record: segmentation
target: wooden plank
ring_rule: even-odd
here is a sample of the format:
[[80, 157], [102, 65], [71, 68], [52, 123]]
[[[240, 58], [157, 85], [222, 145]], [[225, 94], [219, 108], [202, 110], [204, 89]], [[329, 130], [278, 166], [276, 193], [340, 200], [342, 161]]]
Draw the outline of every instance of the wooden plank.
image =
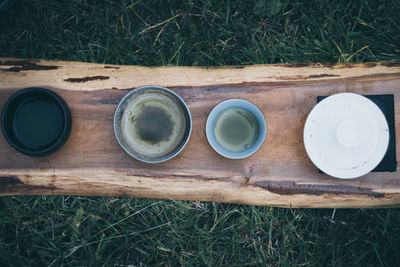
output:
[[[39, 158], [25, 156], [13, 150], [0, 134], [0, 195], [44, 194], [57, 195], [122, 196], [148, 198], [198, 200], [286, 207], [381, 207], [396, 206], [400, 204], [400, 171], [373, 173], [351, 180], [340, 180], [319, 173], [307, 156], [303, 145], [302, 134], [305, 119], [316, 102], [316, 96], [345, 92], [353, 92], [363, 94], [395, 94], [396, 138], [400, 141], [400, 63], [325, 64], [259, 65], [240, 68], [158, 67], [122, 66], [71, 62], [0, 58], [0, 109], [11, 94], [20, 89], [27, 87], [38, 86], [54, 90], [64, 98], [70, 107], [74, 119], [70, 138], [63, 148], [54, 154]], [[178, 157], [161, 164], [145, 164], [130, 158], [120, 147], [114, 137], [112, 123], [114, 111], [119, 100], [133, 88], [149, 84], [165, 86], [179, 94], [187, 103], [193, 115], [193, 133], [188, 145]], [[256, 154], [244, 160], [230, 160], [221, 157], [208, 145], [205, 134], [205, 124], [208, 113], [219, 102], [231, 98], [244, 98], [259, 106], [267, 119], [268, 127], [266, 142]], [[400, 152], [399, 142], [397, 142], [397, 159]]]

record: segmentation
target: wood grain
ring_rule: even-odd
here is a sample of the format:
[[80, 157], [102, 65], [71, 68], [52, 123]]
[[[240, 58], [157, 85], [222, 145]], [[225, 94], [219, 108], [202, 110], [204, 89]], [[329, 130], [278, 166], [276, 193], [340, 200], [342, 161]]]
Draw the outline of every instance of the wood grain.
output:
[[[286, 207], [335, 207], [340, 208], [363, 207], [387, 207], [400, 205], [400, 171], [373, 173], [352, 180], [339, 180], [320, 173], [307, 157], [303, 144], [302, 133], [305, 119], [316, 102], [316, 96], [345, 92], [365, 94], [395, 94], [396, 139], [400, 141], [400, 63], [324, 64], [260, 65], [245, 67], [204, 68], [194, 67], [155, 67], [123, 66], [70, 62], [0, 58], [0, 109], [10, 95], [22, 88], [38, 86], [53, 90], [63, 97], [71, 109], [73, 120], [71, 135], [64, 147], [54, 154], [39, 159], [16, 153], [0, 134], [0, 195], [44, 194], [55, 195], [121, 196], [183, 200], [198, 200]], [[193, 131], [189, 143], [180, 155], [169, 161], [158, 164], [147, 164], [134, 160], [125, 153], [114, 138], [112, 124], [114, 110], [122, 97], [136, 87], [150, 84], [168, 87], [180, 95], [189, 106], [193, 119]], [[208, 113], [217, 103], [230, 98], [241, 98], [249, 100], [261, 108], [267, 120], [268, 130], [266, 141], [260, 150], [251, 157], [241, 160], [230, 160], [221, 157], [208, 145], [205, 134], [205, 124]], [[399, 158], [400, 148], [397, 141], [397, 158]]]

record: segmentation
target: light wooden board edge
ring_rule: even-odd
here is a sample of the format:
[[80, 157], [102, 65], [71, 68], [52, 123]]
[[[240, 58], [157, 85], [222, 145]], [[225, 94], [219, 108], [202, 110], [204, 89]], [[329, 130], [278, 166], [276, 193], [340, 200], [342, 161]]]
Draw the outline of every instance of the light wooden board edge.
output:
[[245, 180], [237, 177], [235, 185], [231, 181], [217, 180], [207, 180], [185, 177], [185, 179], [133, 176], [123, 171], [117, 173], [112, 169], [59, 170], [0, 170], [0, 174], [2, 179], [0, 195], [68, 195], [128, 197], [179, 200], [206, 201], [264, 206], [270, 206], [290, 208], [364, 208], [393, 207], [400, 206], [400, 194], [396, 193], [379, 196], [375, 194], [335, 194], [295, 194], [269, 191], [264, 188], [252, 185], [244, 186]]
[[347, 63], [309, 63], [260, 65], [233, 67], [176, 67], [172, 66], [160, 67], [127, 66], [63, 61], [53, 61], [30, 59], [0, 58], [0, 88], [20, 88], [42, 86], [61, 88], [65, 90], [81, 90], [85, 91], [103, 89], [130, 89], [145, 85], [160, 85], [168, 87], [181, 86], [200, 86], [251, 83], [314, 81], [353, 78], [358, 78], [376, 76], [386, 76], [400, 73], [400, 63], [389, 62]]

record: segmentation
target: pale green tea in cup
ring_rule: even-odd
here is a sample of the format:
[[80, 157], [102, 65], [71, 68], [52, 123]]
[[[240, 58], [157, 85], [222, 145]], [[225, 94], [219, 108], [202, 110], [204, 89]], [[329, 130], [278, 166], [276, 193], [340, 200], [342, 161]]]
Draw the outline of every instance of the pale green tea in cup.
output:
[[240, 159], [248, 157], [255, 153], [263, 144], [267, 133], [267, 126], [266, 121], [262, 112], [257, 106], [247, 100], [239, 99], [230, 99], [222, 102], [214, 107], [208, 116], [206, 124], [206, 133], [207, 139], [212, 148], [219, 154], [227, 158], [234, 159]]
[[247, 110], [240, 108], [231, 108], [224, 111], [216, 118], [214, 128], [214, 135], [216, 140], [221, 146], [227, 150], [234, 152], [238, 152], [243, 151], [251, 146], [255, 141], [257, 137], [258, 133], [258, 124], [252, 113]]
[[121, 123], [121, 127], [122, 133], [128, 145], [135, 149], [136, 153], [146, 155], [149, 157], [158, 157], [173, 149], [181, 140], [185, 132], [186, 122], [182, 109], [169, 95], [158, 92], [153, 92], [150, 90], [145, 94], [139, 94], [128, 103], [122, 116]]
[[181, 152], [189, 140], [192, 126], [192, 122], [190, 112], [182, 98], [172, 91], [166, 88], [158, 86], [143, 86], [132, 91], [123, 98], [116, 109], [114, 116], [114, 131], [117, 141], [125, 151], [135, 159], [148, 163], [156, 163], [163, 162], [172, 158]]

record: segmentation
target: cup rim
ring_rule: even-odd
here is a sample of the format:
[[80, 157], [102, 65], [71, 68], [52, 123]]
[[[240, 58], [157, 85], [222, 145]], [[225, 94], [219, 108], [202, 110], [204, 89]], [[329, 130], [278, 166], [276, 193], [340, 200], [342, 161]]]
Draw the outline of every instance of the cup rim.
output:
[[[215, 152], [226, 158], [233, 159], [241, 159], [249, 157], [258, 151], [262, 146], [266, 138], [267, 130], [267, 123], [264, 115], [260, 108], [251, 102], [247, 100], [234, 98], [225, 100], [219, 103], [212, 109], [207, 118], [206, 125], [206, 135], [208, 142]], [[255, 143], [249, 148], [243, 151], [237, 152], [228, 151], [218, 144], [214, 136], [213, 131], [215, 120], [221, 112], [229, 108], [235, 108], [233, 107], [243, 108], [247, 110], [253, 114], [257, 121], [259, 125], [259, 135]]]
[[[3, 107], [1, 117], [1, 126], [3, 134], [8, 143], [15, 149], [19, 152], [26, 155], [31, 156], [44, 156], [55, 152], [59, 149], [65, 144], [69, 137], [71, 129], [72, 124], [71, 119], [71, 114], [68, 106], [64, 100], [56, 93], [50, 90], [44, 88], [36, 87], [30, 87], [19, 90], [9, 97]], [[62, 131], [56, 141], [50, 145], [40, 150], [32, 150], [18, 145], [8, 133], [8, 127], [6, 124], [6, 117], [10, 111], [11, 105], [15, 103], [19, 98], [33, 93], [39, 93], [48, 96], [57, 103], [63, 115], [64, 122]]]
[[[189, 109], [187, 105], [183, 99], [179, 95], [173, 91], [167, 88], [161, 86], [153, 85], [144, 85], [136, 88], [127, 93], [120, 101], [117, 106], [114, 113], [113, 121], [114, 135], [117, 141], [124, 151], [128, 154], [133, 158], [139, 161], [146, 163], [161, 163], [169, 160], [173, 158], [179, 154], [186, 146], [191, 136], [192, 128], [192, 117]], [[122, 141], [124, 138], [120, 129], [121, 123], [120, 125], [121, 120], [117, 118], [122, 111], [122, 107], [130, 96], [131, 96], [147, 89], [154, 89], [158, 90], [163, 91], [176, 98], [183, 108], [183, 112], [187, 114], [188, 119], [189, 127], [186, 139], [181, 145], [181, 147], [172, 153], [167, 156], [157, 159], [152, 160], [150, 159], [145, 159], [139, 156], [131, 149], [123, 144]]]

